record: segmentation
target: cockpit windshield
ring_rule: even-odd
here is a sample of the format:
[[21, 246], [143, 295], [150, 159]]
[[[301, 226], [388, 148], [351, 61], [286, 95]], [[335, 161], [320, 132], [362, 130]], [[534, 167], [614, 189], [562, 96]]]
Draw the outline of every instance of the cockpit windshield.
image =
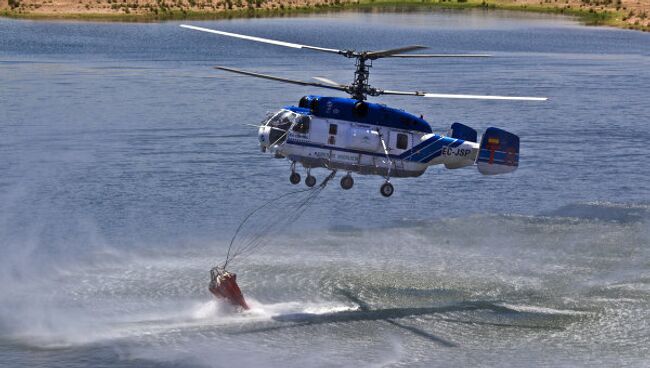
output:
[[271, 145], [280, 144], [284, 143], [290, 130], [296, 133], [305, 134], [308, 132], [309, 128], [310, 117], [305, 115], [298, 114], [287, 110], [282, 110], [275, 113], [268, 114], [266, 118], [262, 121], [261, 125], [271, 127], [269, 134], [269, 141]]
[[274, 114], [270, 114], [263, 123], [263, 125], [267, 125], [285, 130], [289, 129], [294, 120], [293, 113], [289, 111], [283, 110]]
[[262, 123], [262, 125], [267, 125], [286, 131], [290, 129], [296, 133], [305, 134], [309, 131], [310, 122], [311, 118], [309, 116], [298, 114], [287, 110], [283, 110], [273, 114], [269, 114], [266, 119]]

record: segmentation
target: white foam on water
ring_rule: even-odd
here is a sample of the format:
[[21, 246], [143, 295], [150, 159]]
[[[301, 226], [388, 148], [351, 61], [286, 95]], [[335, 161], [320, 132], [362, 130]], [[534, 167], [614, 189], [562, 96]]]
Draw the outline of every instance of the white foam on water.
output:
[[323, 314], [355, 309], [342, 303], [328, 302], [304, 302], [294, 301], [279, 303], [265, 304], [249, 297], [250, 310], [242, 310], [223, 301], [213, 300], [195, 303], [191, 307], [174, 311], [170, 310], [162, 312], [154, 311], [140, 315], [129, 316], [126, 321], [101, 319], [92, 324], [81, 324], [72, 329], [62, 330], [51, 330], [46, 333], [30, 334], [22, 337], [26, 340], [31, 341], [42, 347], [63, 347], [88, 344], [102, 341], [142, 336], [152, 336], [162, 334], [172, 330], [215, 328], [267, 321], [271, 321], [272, 317], [285, 314], [298, 313]]
[[528, 305], [519, 305], [504, 303], [498, 303], [498, 305], [511, 310], [524, 313], [529, 313], [551, 315], [557, 315], [555, 316], [563, 315], [574, 315], [572, 316], [581, 315], [588, 315], [588, 312], [572, 310], [557, 309], [545, 307], [536, 306]]
[[250, 297], [247, 301], [251, 309], [247, 311], [244, 311], [240, 314], [252, 321], [267, 320], [271, 320], [272, 317], [285, 314], [301, 313], [318, 314], [324, 314], [356, 309], [345, 304], [334, 302], [312, 302], [292, 301], [279, 303], [265, 304]]

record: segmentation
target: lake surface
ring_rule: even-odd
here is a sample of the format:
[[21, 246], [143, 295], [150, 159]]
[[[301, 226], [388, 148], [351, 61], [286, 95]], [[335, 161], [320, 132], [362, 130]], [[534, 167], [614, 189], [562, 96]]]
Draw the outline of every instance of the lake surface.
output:
[[[505, 12], [414, 11], [401, 13], [347, 12], [300, 17], [189, 23], [241, 33], [331, 48], [380, 49], [421, 43], [440, 53], [491, 53], [491, 59], [381, 60], [374, 62], [370, 83], [380, 88], [448, 93], [549, 96], [548, 103], [437, 100], [399, 97], [373, 99], [424, 116], [438, 133], [457, 120], [481, 130], [494, 125], [521, 135], [521, 167], [512, 175], [484, 178], [473, 167], [450, 171], [435, 166], [417, 179], [394, 179], [396, 194], [388, 200], [379, 195], [380, 178], [357, 176], [354, 189], [342, 192], [336, 181], [320, 194], [299, 220], [286, 222], [263, 239], [260, 250], [232, 266], [253, 311], [237, 315], [213, 300], [207, 289], [209, 267], [224, 259], [229, 240], [244, 215], [264, 202], [297, 188], [288, 183], [289, 163], [260, 154], [254, 127], [266, 114], [316, 90], [226, 74], [211, 69], [218, 64], [306, 80], [317, 75], [344, 82], [352, 81], [353, 62], [337, 56], [250, 43], [182, 29], [174, 22], [145, 24], [17, 21], [0, 18], [0, 365], [48, 367], [257, 366], [648, 366], [650, 359], [650, 128], [650, 34], [582, 26], [568, 18]], [[290, 215], [291, 196], [282, 204], [259, 215], [256, 224]]]

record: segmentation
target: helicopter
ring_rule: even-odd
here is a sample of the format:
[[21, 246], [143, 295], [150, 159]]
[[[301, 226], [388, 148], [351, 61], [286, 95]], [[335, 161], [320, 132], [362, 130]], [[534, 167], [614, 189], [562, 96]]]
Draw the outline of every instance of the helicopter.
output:
[[491, 57], [486, 54], [424, 54], [411, 52], [428, 48], [418, 45], [371, 51], [357, 51], [318, 47], [182, 24], [182, 28], [284, 47], [309, 50], [338, 55], [355, 60], [354, 81], [346, 85], [323, 77], [312, 77], [319, 82], [308, 82], [222, 66], [214, 66], [218, 70], [285, 83], [335, 90], [349, 94], [350, 98], [309, 95], [302, 97], [297, 106], [290, 105], [268, 114], [257, 127], [261, 152], [271, 152], [276, 158], [287, 158], [291, 163], [290, 183], [297, 185], [302, 179], [295, 167], [300, 163], [306, 170], [305, 184], [309, 187], [316, 185], [316, 178], [310, 173], [313, 168], [346, 171], [340, 182], [341, 189], [348, 190], [355, 185], [351, 173], [382, 176], [384, 180], [380, 188], [381, 195], [388, 198], [395, 192], [390, 178], [420, 177], [429, 166], [442, 164], [449, 170], [475, 165], [482, 175], [509, 174], [517, 169], [519, 162], [519, 136], [495, 127], [486, 128], [479, 141], [476, 129], [460, 123], [452, 123], [447, 136], [437, 135], [423, 118], [398, 109], [367, 101], [368, 96], [375, 97], [383, 95], [411, 96], [429, 98], [531, 101], [546, 101], [547, 97], [531, 97], [449, 94], [378, 89], [369, 84], [369, 76], [373, 61], [384, 58], [464, 58]]

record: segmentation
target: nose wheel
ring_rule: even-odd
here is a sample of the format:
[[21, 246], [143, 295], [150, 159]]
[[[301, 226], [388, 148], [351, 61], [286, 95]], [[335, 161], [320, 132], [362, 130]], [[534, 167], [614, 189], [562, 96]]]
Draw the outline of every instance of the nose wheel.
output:
[[291, 184], [296, 185], [300, 183], [301, 179], [300, 175], [295, 171], [295, 163], [294, 161], [291, 165], [291, 173], [289, 179], [291, 183]]
[[291, 184], [296, 185], [300, 183], [301, 179], [300, 175], [298, 173], [294, 172], [292, 172], [289, 178]]
[[351, 189], [353, 187], [354, 183], [354, 181], [351, 175], [349, 174], [347, 174], [341, 179], [340, 184], [342, 189], [347, 190]]
[[380, 188], [380, 192], [382, 196], [386, 197], [390, 197], [394, 192], [394, 188], [392, 184], [390, 182], [386, 181]]

